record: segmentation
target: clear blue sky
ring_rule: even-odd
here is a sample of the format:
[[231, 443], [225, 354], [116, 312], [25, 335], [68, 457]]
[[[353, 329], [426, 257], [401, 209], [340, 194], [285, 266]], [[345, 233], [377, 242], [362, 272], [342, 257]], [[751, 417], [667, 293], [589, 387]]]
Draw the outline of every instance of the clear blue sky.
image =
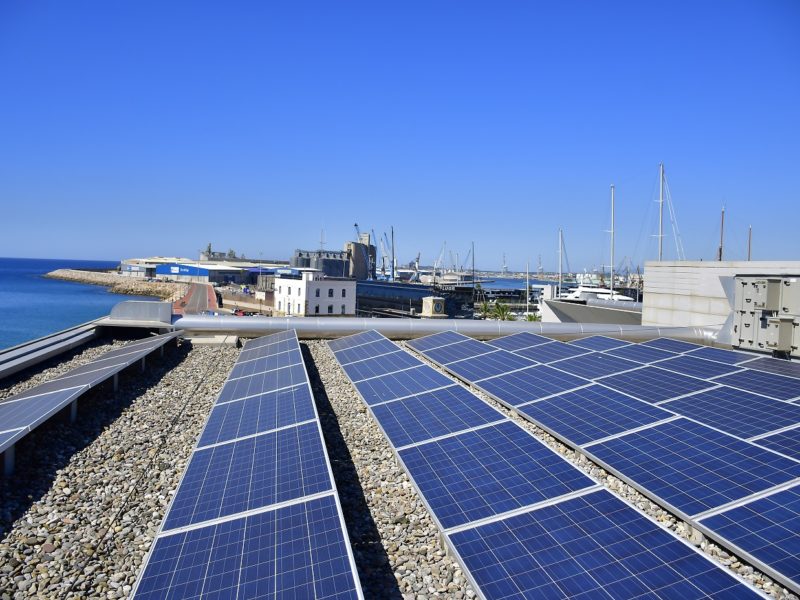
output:
[[[443, 242], [463, 259], [474, 240], [479, 268], [499, 268], [505, 252], [510, 269], [534, 268], [541, 254], [544, 269], [557, 268], [557, 229], [562, 226], [572, 269], [608, 263], [609, 184], [617, 189], [617, 263], [630, 256], [634, 264], [655, 258], [657, 163], [664, 161], [687, 258], [713, 258], [718, 243], [720, 206], [726, 205], [726, 258], [745, 258], [748, 225], [752, 225], [754, 259], [800, 259], [800, 2], [792, 0], [693, 2], [251, 2], [35, 2], [8, 0], [0, 3], [0, 256], [115, 259], [154, 254], [195, 256], [207, 243], [255, 256], [287, 258], [295, 247], [316, 248], [323, 228], [329, 249], [353, 237], [353, 223], [380, 233], [394, 225], [399, 259], [409, 261], [419, 252], [428, 265], [439, 255]], [[665, 255], [676, 256], [669, 227]]]

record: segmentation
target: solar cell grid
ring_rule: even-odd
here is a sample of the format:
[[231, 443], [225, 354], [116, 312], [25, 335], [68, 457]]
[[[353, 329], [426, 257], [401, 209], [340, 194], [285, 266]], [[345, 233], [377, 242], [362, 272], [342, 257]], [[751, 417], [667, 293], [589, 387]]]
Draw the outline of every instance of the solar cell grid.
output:
[[714, 533], [773, 569], [794, 583], [796, 589], [800, 584], [800, 486], [795, 486], [701, 520], [701, 524], [711, 529]]
[[342, 367], [353, 382], [356, 383], [362, 380], [371, 378], [418, 366], [422, 364], [419, 360], [408, 353], [398, 348], [396, 352], [378, 357], [348, 364]]
[[600, 335], [597, 335], [588, 337], [576, 339], [569, 342], [572, 346], [573, 345], [596, 351], [602, 351], [629, 345], [630, 342]]
[[521, 412], [548, 429], [578, 445], [597, 440], [631, 429], [673, 417], [673, 413], [631, 398], [613, 390], [595, 384], [584, 388], [525, 405], [519, 408]]
[[800, 397], [800, 380], [792, 377], [787, 377], [777, 374], [747, 369], [739, 372], [717, 378], [716, 382], [725, 385], [765, 395], [780, 400], [792, 400]]
[[601, 490], [450, 535], [450, 539], [484, 596], [491, 598], [629, 598], [759, 598], [752, 589], [628, 505], [605, 490]]
[[693, 377], [690, 377], [654, 366], [647, 366], [643, 368], [598, 379], [598, 383], [626, 393], [640, 400], [652, 403], [656, 403], [714, 387], [718, 384]]
[[449, 344], [471, 339], [464, 335], [454, 331], [446, 331], [407, 341], [407, 345], [412, 348], [419, 351], [425, 351]]
[[703, 379], [710, 378], [738, 371], [739, 367], [701, 358], [694, 357], [690, 354], [687, 354], [668, 359], [657, 363], [658, 367], [679, 373]]
[[134, 596], [140, 600], [171, 598], [271, 598], [286, 597], [340, 600], [359, 597], [348, 547], [344, 538], [336, 504], [332, 495], [208, 526], [157, 538]]
[[593, 379], [607, 375], [637, 368], [641, 366], [639, 363], [597, 352], [591, 353], [559, 361], [550, 365], [550, 366], [577, 376], [583, 377], [587, 379]]
[[341, 350], [374, 341], [385, 339], [381, 334], [374, 330], [370, 330], [368, 331], [328, 341], [328, 344], [332, 351], [337, 352]]
[[164, 521], [164, 531], [254, 509], [332, 489], [327, 463], [318, 426], [315, 422], [195, 451]]
[[736, 389], [722, 386], [679, 399], [666, 402], [660, 406], [676, 413], [692, 418], [700, 422], [745, 439], [792, 425], [800, 422], [800, 406], [767, 398]]
[[27, 427], [22, 427], [1, 432], [0, 433], [0, 452], [4, 451], [8, 447], [11, 445], [18, 439], [27, 433]]
[[660, 349], [637, 344], [631, 344], [631, 345], [615, 349], [609, 350], [608, 354], [618, 357], [645, 364], [651, 363], [656, 361], [674, 357], [675, 353]]
[[764, 357], [751, 361], [746, 364], [747, 368], [756, 370], [769, 372], [789, 377], [800, 378], [800, 362]]
[[296, 385], [308, 381], [303, 363], [283, 368], [283, 369], [227, 381], [220, 393], [217, 403], [221, 403], [245, 398]]
[[235, 364], [229, 376], [229, 380], [250, 376], [302, 363], [302, 354], [297, 347], [287, 351], [261, 358], [257, 360], [246, 361]]
[[424, 355], [433, 361], [443, 365], [460, 360], [483, 355], [497, 351], [497, 349], [487, 344], [471, 339], [434, 349], [425, 351]]
[[245, 344], [244, 350], [248, 350], [271, 345], [284, 341], [291, 341], [297, 339], [296, 333], [294, 329], [288, 329], [283, 331], [248, 340]]
[[677, 340], [669, 338], [658, 338], [639, 344], [643, 346], [656, 348], [676, 353], [682, 353], [701, 348], [702, 346], [680, 340]]
[[505, 403], [515, 406], [589, 384], [588, 380], [580, 378], [547, 366], [540, 365], [481, 381], [479, 387]]
[[434, 514], [445, 529], [592, 486], [593, 482], [581, 472], [514, 423], [506, 421], [499, 424], [401, 450], [399, 454]]
[[416, 394], [437, 388], [455, 385], [451, 379], [426, 365], [421, 365], [411, 369], [356, 383], [355, 386], [366, 403], [371, 406], [383, 402]]
[[198, 443], [200, 447], [271, 430], [316, 418], [313, 400], [307, 384], [300, 384], [293, 387], [246, 399], [219, 404], [214, 406]]
[[496, 376], [501, 374], [535, 365], [535, 362], [507, 351], [498, 349], [494, 352], [448, 364], [447, 369], [463, 379], [473, 382], [477, 382], [483, 379]]
[[587, 449], [592, 455], [663, 502], [688, 516], [694, 515], [787, 482], [800, 476], [800, 463], [780, 456], [749, 443], [685, 419], [678, 419], [592, 445]]
[[557, 341], [521, 349], [516, 351], [517, 354], [538, 362], [547, 364], [554, 361], [577, 356], [591, 352], [587, 349]]
[[236, 363], [240, 363], [257, 360], [294, 349], [298, 347], [298, 340], [284, 340], [275, 343], [258, 347], [251, 350], [244, 349], [241, 353]]
[[58, 389], [22, 400], [8, 401], [0, 403], [0, 430], [34, 427], [66, 406], [84, 391], [83, 387], [69, 389], [63, 390]]
[[753, 359], [756, 355], [718, 348], [710, 347], [701, 347], [689, 352], [688, 356], [703, 358], [733, 365], [740, 364]]
[[524, 348], [540, 345], [554, 341], [553, 339], [527, 332], [519, 333], [494, 339], [487, 342], [487, 343], [496, 347], [510, 351], [515, 351]]
[[757, 440], [755, 443], [761, 446], [780, 452], [797, 460], [800, 461], [800, 427], [794, 429], [783, 431]]
[[353, 362], [371, 358], [397, 351], [398, 347], [389, 340], [384, 339], [341, 350], [336, 353], [336, 357], [340, 364], [343, 365]]
[[392, 403], [375, 406], [372, 411], [391, 443], [397, 448], [505, 419], [503, 415], [462, 387], [457, 385], [435, 391], [425, 393]]

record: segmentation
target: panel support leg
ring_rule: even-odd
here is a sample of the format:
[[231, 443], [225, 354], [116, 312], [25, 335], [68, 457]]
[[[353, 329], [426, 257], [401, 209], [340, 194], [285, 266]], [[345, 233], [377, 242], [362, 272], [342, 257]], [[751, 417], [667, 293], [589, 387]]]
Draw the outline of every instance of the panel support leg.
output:
[[146, 367], [146, 358], [142, 358], [141, 363], [141, 370], [144, 374]]
[[5, 450], [3, 454], [3, 472], [4, 476], [8, 477], [12, 476], [14, 472], [15, 462], [15, 445], [12, 445]]
[[119, 383], [119, 376], [116, 372], [113, 376], [113, 391], [116, 393], [118, 391]]
[[163, 358], [165, 354], [165, 347], [163, 344], [160, 349], [160, 356]]
[[77, 405], [78, 403], [77, 399], [72, 401], [70, 405], [70, 422], [73, 423], [76, 421], [77, 417]]

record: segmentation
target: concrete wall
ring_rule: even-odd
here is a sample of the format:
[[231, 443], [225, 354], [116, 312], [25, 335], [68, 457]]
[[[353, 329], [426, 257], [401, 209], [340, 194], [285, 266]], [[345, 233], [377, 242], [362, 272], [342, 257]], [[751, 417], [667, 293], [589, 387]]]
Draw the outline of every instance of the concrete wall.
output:
[[711, 326], [724, 324], [732, 312], [732, 307], [726, 294], [726, 285], [733, 291], [732, 278], [738, 275], [787, 274], [800, 274], [800, 261], [655, 261], [645, 263], [644, 280], [644, 304], [641, 325], [670, 327], [693, 326]]

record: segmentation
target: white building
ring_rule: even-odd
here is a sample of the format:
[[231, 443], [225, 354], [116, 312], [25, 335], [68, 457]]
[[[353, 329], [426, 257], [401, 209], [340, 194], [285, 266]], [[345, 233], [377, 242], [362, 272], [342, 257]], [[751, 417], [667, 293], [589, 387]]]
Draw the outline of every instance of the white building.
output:
[[273, 316], [354, 316], [356, 307], [356, 281], [352, 279], [325, 277], [321, 271], [313, 269], [278, 269], [275, 276]]

